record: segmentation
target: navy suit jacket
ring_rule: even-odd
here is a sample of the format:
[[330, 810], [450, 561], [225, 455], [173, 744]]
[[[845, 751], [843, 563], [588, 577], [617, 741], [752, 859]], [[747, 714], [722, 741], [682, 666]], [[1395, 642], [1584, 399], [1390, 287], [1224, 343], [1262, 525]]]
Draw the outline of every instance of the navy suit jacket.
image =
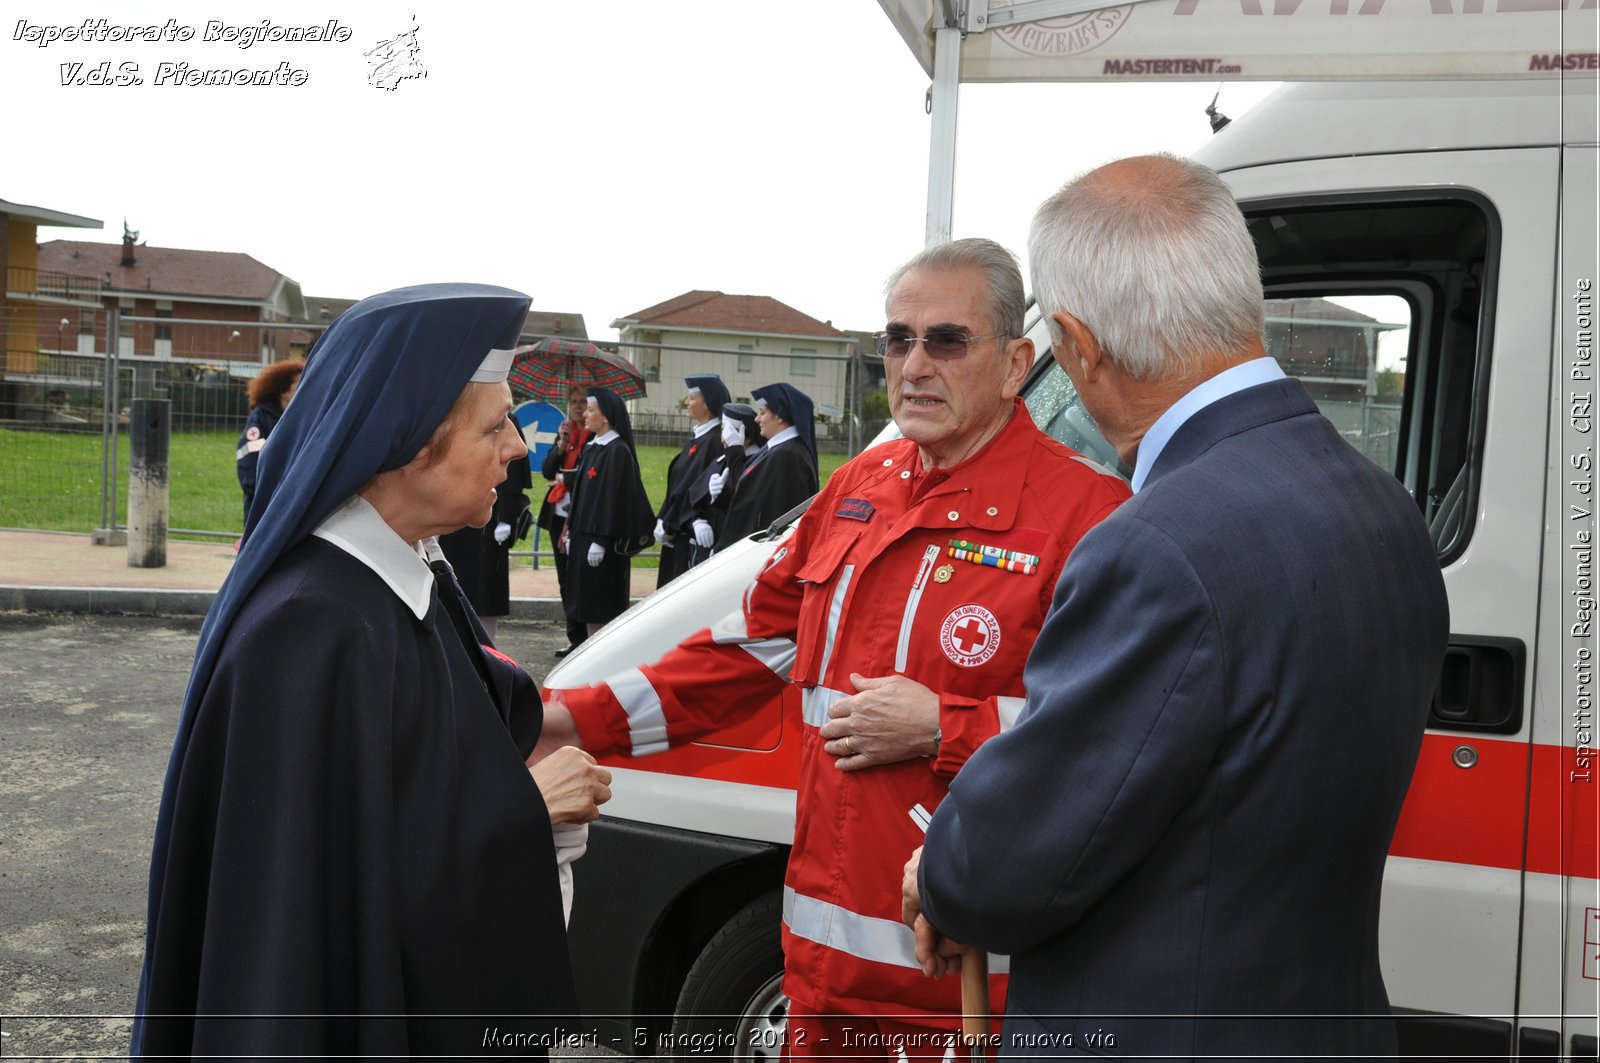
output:
[[1378, 958], [1379, 897], [1386, 853], [1415, 762], [1447, 639], [1447, 602], [1435, 551], [1415, 503], [1398, 481], [1345, 443], [1295, 380], [1251, 386], [1201, 409], [1170, 438], [1142, 490], [1082, 540], [1063, 571], [1049, 614], [1026, 667], [1027, 705], [1015, 727], [983, 745], [958, 775], [930, 825], [921, 871], [924, 912], [948, 937], [1013, 956], [1002, 1054], [1206, 1056], [1393, 1053], [1394, 1031]]

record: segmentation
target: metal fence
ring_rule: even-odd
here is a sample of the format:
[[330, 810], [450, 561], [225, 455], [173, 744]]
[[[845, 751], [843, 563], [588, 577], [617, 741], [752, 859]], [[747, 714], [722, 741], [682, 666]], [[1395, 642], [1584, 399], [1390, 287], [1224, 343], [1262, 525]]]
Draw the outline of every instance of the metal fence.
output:
[[[19, 351], [14, 332], [8, 339], [0, 371], [0, 527], [114, 534], [126, 526], [127, 447], [124, 439], [130, 405], [135, 399], [164, 399], [170, 403], [173, 444], [170, 483], [172, 532], [183, 536], [230, 538], [242, 531], [242, 507], [234, 469], [235, 442], [248, 412], [247, 385], [281, 339], [259, 340], [282, 329], [312, 335], [320, 326], [224, 322], [199, 323], [135, 317], [115, 310], [71, 311], [76, 317], [51, 320], [60, 309], [46, 306], [34, 312], [39, 321], [21, 323], [39, 339], [36, 348]], [[179, 331], [187, 356], [173, 355], [172, 330]]]
[[[113, 534], [126, 527], [127, 446], [124, 436], [133, 399], [167, 399], [171, 404], [170, 526], [175, 537], [232, 539], [242, 532], [243, 516], [235, 469], [235, 447], [248, 411], [248, 380], [283, 346], [268, 326], [182, 322], [184, 356], [174, 355], [158, 319], [119, 315], [116, 311], [71, 311], [76, 319], [60, 318], [57, 308], [44, 307], [32, 327], [38, 342], [18, 358], [14, 344], [0, 364], [0, 527]], [[672, 349], [671, 375], [647, 381], [647, 397], [632, 416], [636, 441], [645, 446], [679, 447], [692, 426], [681, 406], [685, 375], [712, 372], [722, 375], [736, 399], [747, 400], [753, 387], [786, 380], [818, 400], [816, 434], [820, 453], [843, 455], [858, 453], [887, 422], [880, 361], [864, 355], [804, 358], [764, 352]], [[536, 565], [550, 561], [550, 544], [540, 540], [537, 549], [513, 554]], [[535, 469], [534, 506], [544, 486]], [[300, 324], [281, 326], [315, 332], [322, 326]], [[830, 384], [826, 393], [807, 385], [823, 379]], [[810, 369], [814, 378], [790, 372]]]

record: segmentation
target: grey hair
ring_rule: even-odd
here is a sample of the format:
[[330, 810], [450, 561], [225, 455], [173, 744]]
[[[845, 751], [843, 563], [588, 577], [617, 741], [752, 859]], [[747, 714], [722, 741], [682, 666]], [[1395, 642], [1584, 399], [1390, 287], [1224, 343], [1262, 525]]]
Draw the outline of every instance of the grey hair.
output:
[[[1163, 153], [1115, 163], [1077, 177], [1039, 207], [1029, 234], [1030, 269], [1039, 310], [1049, 320], [1058, 310], [1070, 313], [1090, 328], [1103, 351], [1131, 376], [1143, 380], [1191, 371], [1208, 354], [1240, 352], [1259, 340], [1264, 330], [1264, 306], [1258, 257], [1246, 224], [1227, 186], [1210, 167]], [[1051, 337], [1060, 344], [1059, 326], [1051, 320]]]
[[975, 268], [983, 273], [987, 282], [986, 309], [992, 327], [998, 332], [1001, 345], [1023, 335], [1026, 294], [1017, 257], [999, 243], [983, 238], [964, 238], [926, 248], [890, 275], [884, 289], [887, 302], [906, 273], [917, 270], [948, 271]]

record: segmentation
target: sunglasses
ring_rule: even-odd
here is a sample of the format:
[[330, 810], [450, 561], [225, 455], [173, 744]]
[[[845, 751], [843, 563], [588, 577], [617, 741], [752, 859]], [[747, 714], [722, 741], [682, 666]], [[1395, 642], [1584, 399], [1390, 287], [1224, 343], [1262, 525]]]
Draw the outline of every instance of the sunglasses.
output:
[[908, 333], [895, 331], [882, 331], [873, 334], [880, 357], [900, 359], [908, 356], [913, 346], [918, 342], [922, 343], [928, 356], [935, 360], [957, 360], [967, 355], [972, 344], [988, 339], [997, 338], [1000, 334], [989, 336], [975, 336], [957, 328], [932, 329], [927, 336], [919, 337]]

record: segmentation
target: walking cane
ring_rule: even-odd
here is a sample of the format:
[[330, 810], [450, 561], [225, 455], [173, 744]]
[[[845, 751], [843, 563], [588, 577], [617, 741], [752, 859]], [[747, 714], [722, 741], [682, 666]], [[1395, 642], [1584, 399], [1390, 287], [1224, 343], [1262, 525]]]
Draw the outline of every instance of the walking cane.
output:
[[[991, 1007], [989, 991], [987, 953], [979, 947], [963, 946], [961, 952], [962, 1041], [967, 1045], [969, 1059], [981, 1063], [986, 1057], [985, 1047], [989, 1033], [989, 1018]], [[909, 815], [925, 834], [932, 816], [919, 802], [910, 810]]]
[[979, 1063], [986, 1058], [986, 1045], [989, 1034], [989, 1017], [991, 1006], [989, 991], [987, 954], [982, 948], [964, 945], [961, 952], [961, 987], [963, 1018], [963, 1039], [967, 1045], [969, 1059]]

